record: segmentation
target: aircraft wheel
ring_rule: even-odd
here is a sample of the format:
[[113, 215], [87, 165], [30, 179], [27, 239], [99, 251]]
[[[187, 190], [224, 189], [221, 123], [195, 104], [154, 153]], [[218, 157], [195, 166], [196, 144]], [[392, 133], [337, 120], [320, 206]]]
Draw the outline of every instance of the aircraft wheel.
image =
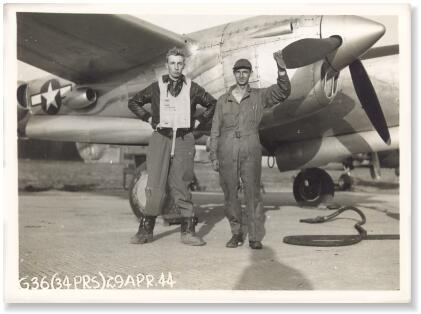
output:
[[129, 188], [129, 200], [131, 208], [136, 217], [139, 219], [142, 217], [146, 202], [146, 197], [145, 190], [148, 176], [146, 170], [146, 165], [145, 163], [138, 166], [135, 171], [131, 182]]
[[[143, 217], [143, 213], [146, 205], [146, 195], [145, 191], [148, 179], [148, 175], [146, 169], [146, 163], [141, 163], [136, 169], [133, 175], [133, 178], [129, 187], [129, 200], [132, 211], [139, 220]], [[173, 207], [174, 203], [172, 198], [167, 197], [164, 204], [162, 212], [163, 215], [167, 214]]]
[[345, 173], [341, 175], [338, 180], [338, 186], [340, 191], [347, 191], [351, 189], [353, 184], [353, 180], [351, 176], [349, 174]]
[[76, 147], [79, 154], [82, 159], [86, 162], [91, 162], [100, 160], [105, 154], [107, 151], [109, 147], [110, 146], [106, 144], [102, 144], [80, 143], [76, 143]]
[[317, 168], [308, 168], [310, 169], [305, 169], [300, 172], [295, 179], [293, 185], [293, 191], [295, 199], [300, 206], [317, 206], [322, 203], [332, 199], [334, 195], [334, 184], [332, 179], [329, 174], [325, 171], [321, 169]]

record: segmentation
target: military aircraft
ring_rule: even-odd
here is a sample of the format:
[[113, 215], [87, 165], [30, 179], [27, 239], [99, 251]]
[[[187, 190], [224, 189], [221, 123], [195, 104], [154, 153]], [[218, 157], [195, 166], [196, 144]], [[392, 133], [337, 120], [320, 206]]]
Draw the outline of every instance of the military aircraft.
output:
[[[174, 46], [184, 47], [188, 55], [185, 73], [217, 98], [235, 83], [231, 67], [238, 58], [247, 58], [252, 62], [254, 69], [250, 80], [252, 87], [266, 87], [276, 82], [276, 66], [272, 54], [282, 49], [292, 87], [291, 94], [287, 100], [265, 111], [260, 127], [260, 135], [263, 153], [276, 159], [279, 171], [300, 170], [294, 181], [293, 194], [300, 205], [317, 205], [334, 197], [334, 184], [328, 173], [320, 167], [330, 162], [341, 161], [355, 154], [396, 151], [399, 145], [399, 117], [398, 44], [374, 46], [386, 31], [385, 26], [372, 20], [357, 16], [278, 16], [274, 15], [253, 17], [181, 36], [129, 15], [34, 13], [17, 13], [17, 55], [19, 60], [42, 69], [54, 75], [52, 79], [20, 83], [17, 90], [20, 130], [29, 138], [72, 142], [145, 146], [152, 132], [150, 125], [136, 118], [128, 109], [128, 99], [165, 72], [165, 52]], [[144, 205], [144, 189], [146, 182], [145, 158], [136, 158], [137, 171], [130, 189], [130, 200], [135, 213]], [[196, 143], [204, 144], [211, 128], [209, 124], [196, 128], [202, 135]]]

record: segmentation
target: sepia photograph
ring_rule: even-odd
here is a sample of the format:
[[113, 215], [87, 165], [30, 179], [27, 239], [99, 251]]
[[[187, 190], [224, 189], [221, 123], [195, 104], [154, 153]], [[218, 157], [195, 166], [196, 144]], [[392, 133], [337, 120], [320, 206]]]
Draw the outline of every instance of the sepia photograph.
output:
[[5, 4], [5, 44], [5, 124], [6, 196], [5, 293], [7, 303], [91, 302], [276, 303], [411, 303], [411, 66], [410, 51], [411, 13], [409, 5], [304, 6], [247, 6], [235, 12], [232, 5], [194, 6], [186, 10], [173, 6], [109, 5]]

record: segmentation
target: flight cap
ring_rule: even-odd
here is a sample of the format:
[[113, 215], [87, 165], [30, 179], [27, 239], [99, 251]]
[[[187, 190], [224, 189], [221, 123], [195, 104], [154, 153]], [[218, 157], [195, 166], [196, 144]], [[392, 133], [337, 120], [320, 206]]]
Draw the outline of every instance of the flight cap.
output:
[[249, 60], [245, 59], [240, 59], [235, 62], [233, 69], [235, 71], [239, 69], [245, 68], [246, 69], [250, 69], [248, 70], [252, 71], [252, 66]]

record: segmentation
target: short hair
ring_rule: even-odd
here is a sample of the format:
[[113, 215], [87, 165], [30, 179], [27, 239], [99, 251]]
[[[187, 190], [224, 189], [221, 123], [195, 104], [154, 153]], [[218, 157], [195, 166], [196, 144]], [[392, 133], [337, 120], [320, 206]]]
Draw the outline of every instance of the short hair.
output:
[[185, 54], [183, 50], [177, 47], [175, 47], [171, 48], [167, 53], [166, 55], [166, 59], [167, 63], [168, 61], [169, 56], [173, 55], [176, 56], [182, 56], [185, 60]]

